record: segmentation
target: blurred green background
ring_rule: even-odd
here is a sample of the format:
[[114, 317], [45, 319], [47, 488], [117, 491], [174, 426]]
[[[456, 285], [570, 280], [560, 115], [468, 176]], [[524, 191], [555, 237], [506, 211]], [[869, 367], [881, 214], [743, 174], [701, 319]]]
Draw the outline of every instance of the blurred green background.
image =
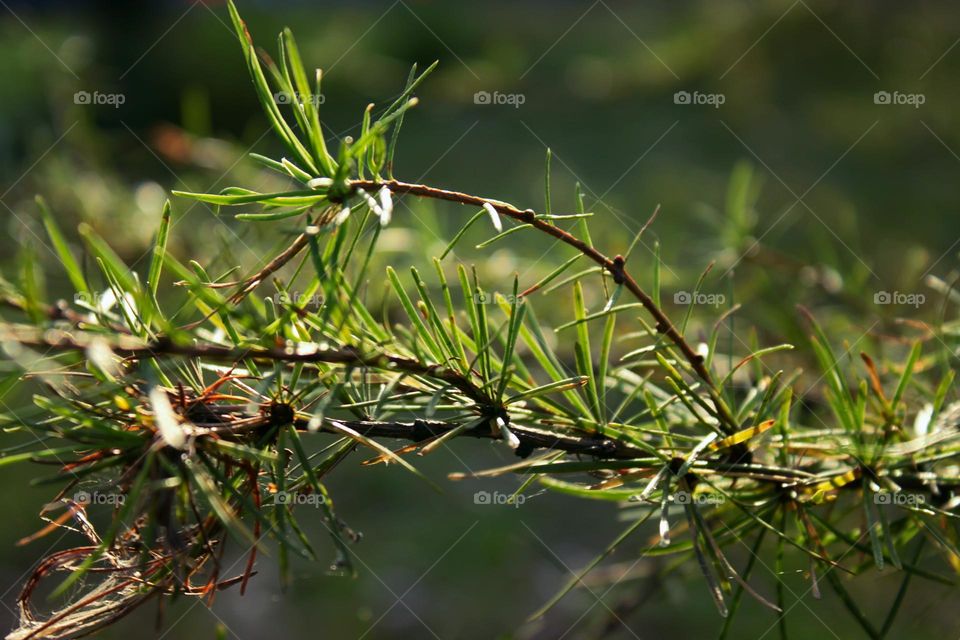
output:
[[[839, 340], [893, 329], [897, 316], [936, 320], [940, 307], [874, 304], [879, 292], [926, 293], [927, 275], [950, 279], [957, 264], [960, 154], [958, 8], [949, 2], [734, 2], [285, 2], [239, 1], [257, 43], [270, 51], [282, 26], [294, 28], [307, 64], [324, 68], [323, 114], [331, 139], [355, 133], [367, 102], [385, 103], [400, 91], [411, 63], [441, 65], [419, 92], [422, 103], [405, 121], [397, 159], [397, 177], [541, 208], [545, 147], [552, 147], [554, 210], [572, 211], [574, 183], [581, 182], [596, 244], [621, 253], [658, 204], [659, 218], [631, 259], [640, 272], [650, 263], [654, 240], [662, 243], [665, 291], [689, 290], [711, 259], [718, 262], [705, 287], [745, 306], [736, 322], [755, 327], [763, 344], [804, 339], [793, 306], [801, 302], [832, 321]], [[0, 262], [8, 276], [22, 251], [32, 251], [53, 267], [32, 197], [44, 193], [65, 229], [87, 220], [133, 265], [144, 258], [169, 189], [215, 190], [234, 184], [256, 188], [274, 183], [244, 157], [248, 151], [282, 155], [255, 100], [224, 6], [217, 2], [4, 2], [0, 2]], [[475, 503], [475, 491], [514, 491], [518, 480], [446, 482], [440, 496], [398, 469], [347, 464], [329, 485], [348, 524], [366, 534], [358, 549], [361, 576], [355, 581], [325, 576], [323, 565], [298, 564], [292, 588], [282, 594], [272, 561], [264, 559], [247, 595], [222, 592], [211, 611], [189, 600], [169, 603], [155, 635], [156, 606], [150, 604], [101, 637], [212, 638], [219, 622], [231, 637], [397, 637], [487, 638], [503, 634], [534, 637], [713, 637], [719, 620], [693, 565], [662, 579], [647, 579], [658, 561], [643, 561], [615, 589], [603, 584], [570, 596], [542, 624], [521, 626], [525, 618], [620, 531], [615, 505], [576, 503], [560, 495], [536, 495], [518, 508]], [[173, 251], [206, 264], [256, 266], [285, 240], [275, 229], [234, 223], [203, 206], [174, 199]], [[41, 526], [36, 512], [51, 490], [24, 486], [36, 469], [2, 468], [5, 519], [0, 526], [0, 625], [13, 626], [16, 595], [25, 574], [53, 539], [17, 549], [14, 542]], [[437, 254], [464, 219], [452, 208], [412, 204], [384, 238], [387, 260], [403, 264]], [[856, 637], [856, 627], [830, 593], [814, 600], [803, 564], [796, 559], [784, 579], [799, 599], [789, 618], [797, 637]], [[960, 620], [949, 591], [916, 583], [891, 638], [956, 635]], [[488, 251], [481, 266], [489, 277], [540, 272], [564, 259], [546, 239], [526, 238]], [[461, 442], [454, 456], [434, 456], [421, 462], [430, 477], [508, 462], [505, 452], [482, 443]], [[851, 587], [878, 616], [886, 612], [897, 578], [881, 575]], [[751, 179], [757, 200], [746, 217], [727, 216], [730, 175]], [[737, 638], [774, 637], [774, 617], [749, 601], [756, 613], [738, 619]], [[612, 558], [629, 568], [645, 541], [637, 538]], [[403, 231], [420, 221], [433, 231], [426, 247]], [[758, 590], [771, 593], [775, 576], [764, 568], [755, 573]], [[51, 268], [49, 291], [67, 291]], [[309, 533], [325, 548], [318, 523]]]

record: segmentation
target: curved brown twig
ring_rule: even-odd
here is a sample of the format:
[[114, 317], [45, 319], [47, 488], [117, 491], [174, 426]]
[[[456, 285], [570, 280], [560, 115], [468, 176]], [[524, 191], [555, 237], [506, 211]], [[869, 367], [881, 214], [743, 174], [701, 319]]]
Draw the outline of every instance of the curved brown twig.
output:
[[702, 356], [695, 351], [651, 296], [647, 294], [627, 270], [624, 258], [620, 255], [610, 258], [586, 242], [540, 217], [531, 209], [522, 210], [507, 203], [454, 191], [440, 189], [420, 184], [407, 183], [393, 179], [384, 181], [368, 180], [350, 180], [351, 189], [375, 190], [384, 187], [395, 193], [435, 199], [480, 207], [491, 205], [499, 213], [546, 233], [572, 247], [611, 274], [614, 282], [625, 287], [643, 306], [654, 319], [656, 330], [667, 337], [681, 352], [698, 377], [704, 382], [709, 392], [722, 427], [729, 433], [736, 431], [739, 426], [722, 399]]

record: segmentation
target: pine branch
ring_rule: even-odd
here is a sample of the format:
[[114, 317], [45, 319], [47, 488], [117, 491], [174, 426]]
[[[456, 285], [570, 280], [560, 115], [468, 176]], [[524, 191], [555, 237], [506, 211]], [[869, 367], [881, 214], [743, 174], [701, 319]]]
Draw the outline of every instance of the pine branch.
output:
[[481, 207], [489, 204], [499, 213], [547, 234], [574, 248], [609, 273], [616, 284], [625, 286], [655, 320], [655, 327], [658, 332], [665, 335], [677, 346], [692, 369], [705, 384], [713, 399], [715, 411], [729, 434], [739, 429], [737, 423], [720, 397], [711, 374], [704, 364], [704, 358], [696, 352], [677, 329], [663, 310], [642, 288], [627, 270], [623, 256], [608, 257], [589, 244], [537, 215], [532, 209], [521, 210], [511, 204], [454, 191], [440, 189], [420, 184], [413, 184], [391, 179], [383, 181], [363, 180], [353, 180], [348, 183], [352, 190], [361, 189], [374, 191], [384, 187], [393, 192]]

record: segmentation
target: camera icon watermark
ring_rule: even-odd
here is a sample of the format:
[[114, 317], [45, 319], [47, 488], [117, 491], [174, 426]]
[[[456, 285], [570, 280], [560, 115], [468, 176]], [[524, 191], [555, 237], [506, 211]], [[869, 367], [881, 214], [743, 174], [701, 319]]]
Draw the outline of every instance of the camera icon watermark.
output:
[[104, 492], [80, 490], [73, 494], [72, 499], [75, 503], [83, 506], [102, 505], [119, 506], [124, 504], [125, 500], [125, 495], [121, 493], [111, 492]]
[[726, 102], [725, 94], [721, 93], [705, 93], [697, 91], [690, 92], [685, 90], [681, 90], [674, 93], [673, 100], [676, 105], [702, 105], [711, 106], [717, 109]]
[[279, 491], [274, 494], [274, 504], [280, 506], [305, 506], [318, 507], [326, 504], [326, 496], [313, 492], [297, 492]]
[[273, 99], [277, 105], [310, 104], [316, 106], [324, 104], [325, 98], [325, 94], [303, 94], [299, 92], [292, 93], [284, 91], [280, 91], [273, 94]]
[[888, 305], [911, 306], [918, 308], [925, 303], [926, 299], [925, 295], [921, 293], [905, 293], [897, 291], [878, 291], [874, 293], [873, 300], [874, 304], [881, 305]]
[[692, 493], [684, 491], [679, 491], [670, 496], [670, 500], [674, 503], [680, 505], [695, 505], [699, 506], [720, 505], [726, 503], [726, 498], [722, 494], [702, 492], [703, 493]]
[[875, 105], [904, 105], [918, 108], [926, 102], [926, 98], [925, 94], [919, 93], [904, 93], [897, 91], [890, 92], [886, 91], [879, 91], [874, 94], [873, 99]]
[[709, 294], [701, 292], [678, 291], [674, 293], [674, 303], [680, 305], [707, 305], [717, 307], [724, 305], [726, 301], [726, 296], [721, 293], [713, 293]]
[[73, 97], [74, 104], [79, 105], [106, 105], [118, 108], [126, 102], [126, 96], [122, 93], [102, 93], [98, 91], [90, 92], [82, 90], [76, 92]]
[[73, 298], [74, 304], [84, 307], [99, 308], [104, 300], [106, 299], [103, 293], [99, 292], [84, 292], [83, 291], [74, 293]]
[[274, 293], [271, 297], [272, 301], [278, 305], [286, 305], [295, 306], [299, 308], [319, 308], [324, 302], [323, 296], [316, 294], [312, 294], [308, 295], [300, 292], [290, 292], [282, 291]]
[[472, 296], [475, 304], [496, 304], [501, 299], [511, 306], [515, 303], [519, 305], [525, 303], [526, 298], [511, 293], [489, 292], [478, 292]]
[[910, 506], [918, 507], [924, 505], [926, 501], [925, 497], [921, 494], [907, 493], [899, 491], [884, 491], [873, 494], [874, 503], [878, 505], [887, 505]]
[[499, 506], [508, 505], [517, 508], [521, 507], [526, 501], [527, 497], [521, 494], [514, 495], [497, 491], [490, 492], [486, 491], [478, 491], [473, 495], [474, 504]]
[[481, 105], [509, 105], [518, 108], [525, 103], [526, 99], [525, 94], [519, 93], [502, 93], [498, 91], [490, 92], [481, 90], [475, 93], [473, 97], [474, 104]]

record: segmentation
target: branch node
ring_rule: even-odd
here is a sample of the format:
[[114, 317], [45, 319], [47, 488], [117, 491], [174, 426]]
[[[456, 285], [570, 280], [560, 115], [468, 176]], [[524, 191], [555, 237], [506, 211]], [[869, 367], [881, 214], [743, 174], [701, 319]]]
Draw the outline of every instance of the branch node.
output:
[[623, 285], [626, 279], [625, 270], [625, 258], [621, 255], [617, 254], [608, 266], [608, 270], [611, 274], [615, 283], [618, 285]]

